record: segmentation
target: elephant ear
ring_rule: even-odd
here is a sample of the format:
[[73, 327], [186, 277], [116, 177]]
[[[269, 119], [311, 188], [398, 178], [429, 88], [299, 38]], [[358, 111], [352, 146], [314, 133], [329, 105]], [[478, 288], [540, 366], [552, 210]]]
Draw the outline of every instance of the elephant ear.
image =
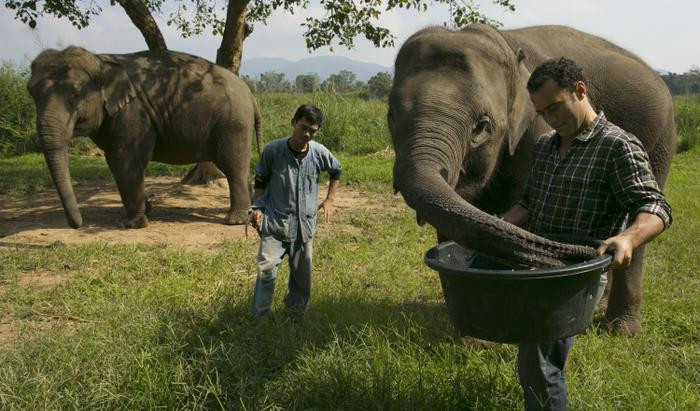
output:
[[511, 105], [509, 115], [508, 137], [509, 153], [513, 156], [521, 139], [535, 118], [536, 113], [529, 98], [529, 94], [526, 87], [530, 74], [524, 63], [526, 56], [523, 50], [519, 48], [516, 52], [517, 64], [512, 93], [511, 96]]
[[111, 116], [117, 112], [136, 97], [136, 92], [122, 63], [117, 60], [112, 56], [108, 55], [99, 55], [102, 62], [101, 88], [102, 98], [107, 112]]

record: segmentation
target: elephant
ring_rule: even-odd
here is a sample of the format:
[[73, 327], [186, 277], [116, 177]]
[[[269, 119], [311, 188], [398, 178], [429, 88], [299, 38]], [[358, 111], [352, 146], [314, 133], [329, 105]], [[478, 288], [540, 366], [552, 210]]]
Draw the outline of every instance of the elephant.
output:
[[147, 227], [150, 207], [144, 192], [144, 173], [149, 160], [177, 165], [212, 160], [228, 179], [231, 206], [225, 217], [225, 224], [244, 224], [250, 205], [249, 185], [252, 133], [256, 132], [258, 152], [262, 149], [261, 114], [254, 97], [244, 82], [233, 73], [202, 58], [182, 53], [163, 50], [146, 51], [130, 54], [96, 54], [79, 47], [71, 46], [61, 51], [44, 49], [32, 62], [28, 89], [36, 105], [37, 117], [36, 123], [38, 139], [70, 226], [78, 229], [83, 223], [71, 182], [68, 164], [68, 147], [72, 136], [89, 136], [105, 154], [106, 161], [117, 185], [126, 213], [121, 223], [126, 229]]
[[[411, 35], [401, 47], [396, 57], [394, 81], [389, 99], [387, 119], [395, 154], [393, 173], [394, 191], [400, 192], [408, 206], [415, 210], [419, 224], [426, 222], [436, 228], [439, 242], [449, 239], [516, 268], [559, 266], [595, 257], [595, 249], [550, 241], [499, 219], [494, 214], [505, 212], [522, 197], [534, 145], [538, 137], [551, 129], [535, 111], [526, 88], [531, 71], [544, 61], [557, 57], [565, 57], [579, 63], [587, 79], [589, 97], [596, 111], [602, 110], [610, 121], [638, 137], [648, 153], [654, 174], [662, 190], [667, 179], [675, 147], [676, 132], [671, 94], [662, 79], [637, 56], [601, 38], [563, 26], [540, 26], [501, 31], [484, 24], [472, 24], [460, 30], [451, 30], [441, 27], [427, 27]], [[635, 251], [631, 266], [613, 271], [604, 325], [612, 333], [635, 336], [641, 329], [642, 271], [644, 250], [642, 246]]]

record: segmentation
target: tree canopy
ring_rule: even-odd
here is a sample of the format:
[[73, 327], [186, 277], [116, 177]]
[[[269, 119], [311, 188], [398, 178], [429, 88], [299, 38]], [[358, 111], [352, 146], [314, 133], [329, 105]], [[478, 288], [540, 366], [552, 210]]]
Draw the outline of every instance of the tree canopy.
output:
[[[356, 37], [363, 35], [377, 47], [394, 46], [395, 36], [379, 23], [382, 13], [397, 9], [403, 9], [424, 12], [431, 6], [437, 4], [447, 5], [451, 12], [451, 26], [461, 27], [474, 22], [482, 22], [498, 26], [498, 22], [480, 12], [479, 2], [459, 0], [317, 0], [325, 13], [321, 16], [308, 16], [302, 25], [305, 29], [304, 39], [308, 48], [313, 50], [326, 46], [332, 46], [333, 40], [342, 46], [353, 47]], [[184, 37], [200, 34], [209, 28], [214, 35], [224, 35], [231, 18], [240, 17], [231, 14], [232, 7], [245, 17], [246, 32], [250, 33], [254, 23], [265, 23], [275, 10], [283, 10], [292, 14], [311, 6], [311, 0], [235, 0], [220, 2], [213, 0], [171, 0], [168, 4], [170, 10], [166, 24], [176, 26]], [[15, 17], [35, 28], [39, 17], [46, 15], [67, 19], [79, 29], [88, 26], [92, 17], [102, 12], [102, 8], [97, 2], [90, 0], [5, 0], [5, 6], [15, 11]], [[135, 0], [130, 2], [143, 4], [152, 12], [163, 13], [166, 0]], [[492, 2], [511, 11], [515, 10], [514, 0], [492, 0]], [[122, 4], [125, 0], [110, 0], [111, 5]]]
[[673, 95], [697, 94], [700, 93], [700, 68], [697, 66], [693, 66], [690, 70], [683, 74], [669, 73], [661, 76], [666, 83]]
[[[159, 28], [152, 16], [153, 11], [162, 14], [164, 9], [170, 10], [167, 20], [167, 25], [175, 25], [183, 37], [200, 34], [209, 28], [213, 34], [222, 36], [221, 44], [217, 52], [216, 63], [238, 74], [240, 68], [244, 39], [251, 34], [255, 23], [265, 23], [275, 10], [282, 10], [292, 14], [311, 6], [311, 0], [232, 0], [220, 2], [207, 0], [109, 0], [112, 6], [119, 4], [142, 34], [150, 49], [167, 49], [166, 45]], [[362, 35], [377, 47], [392, 47], [396, 38], [388, 29], [380, 24], [381, 14], [397, 9], [404, 9], [425, 12], [431, 5], [440, 4], [450, 6], [450, 25], [458, 28], [474, 22], [481, 22], [498, 26], [497, 22], [480, 13], [478, 0], [317, 0], [325, 13], [307, 17], [302, 25], [306, 30], [303, 35], [307, 48], [313, 50], [326, 46], [333, 48], [333, 42], [337, 41], [339, 45], [352, 48], [356, 37]], [[103, 12], [101, 6], [93, 0], [5, 0], [5, 6], [15, 11], [15, 17], [26, 23], [32, 28], [36, 27], [38, 18], [47, 14], [67, 19], [79, 29], [88, 26], [91, 17]], [[189, 182], [206, 182], [213, 178], [208, 176], [222, 176], [211, 163], [201, 163], [183, 179]], [[514, 0], [491, 0], [491, 2], [510, 10], [515, 10]], [[332, 83], [333, 87], [344, 87], [345, 78], [341, 76]], [[270, 83], [284, 78], [269, 77]]]

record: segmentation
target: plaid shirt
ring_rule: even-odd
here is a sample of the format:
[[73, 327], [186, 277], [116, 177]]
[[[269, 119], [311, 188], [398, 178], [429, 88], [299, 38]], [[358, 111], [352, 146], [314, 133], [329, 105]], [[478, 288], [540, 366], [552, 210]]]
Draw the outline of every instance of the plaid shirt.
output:
[[530, 173], [527, 180], [524, 196], [520, 204], [529, 210], [528, 230], [540, 233], [565, 233], [603, 239], [616, 235], [626, 227], [629, 216], [644, 212], [656, 215], [662, 219], [666, 229], [672, 223], [671, 208], [659, 188], [651, 169], [647, 153], [637, 138], [606, 120], [602, 111], [593, 122], [576, 136], [564, 158], [559, 155], [560, 136], [554, 131], [540, 137], [534, 147]]

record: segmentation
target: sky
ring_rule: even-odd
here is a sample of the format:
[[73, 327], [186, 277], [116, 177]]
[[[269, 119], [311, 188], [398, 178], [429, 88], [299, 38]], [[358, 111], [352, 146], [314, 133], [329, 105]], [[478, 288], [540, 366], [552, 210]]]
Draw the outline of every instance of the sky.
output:
[[[504, 24], [502, 30], [544, 24], [567, 25], [605, 38], [635, 53], [656, 69], [679, 73], [687, 72], [692, 66], [700, 66], [700, 24], [696, 23], [700, 12], [700, 0], [554, 0], [513, 0], [516, 7], [515, 12], [509, 12], [487, 0], [481, 0], [481, 11]], [[280, 11], [273, 13], [266, 26], [257, 23], [253, 33], [244, 43], [243, 60], [259, 57], [277, 57], [295, 61], [306, 57], [329, 55], [345, 56], [355, 60], [392, 66], [399, 47], [412, 33], [425, 26], [443, 23], [449, 19], [449, 10], [443, 6], [433, 6], [425, 13], [401, 10], [382, 14], [380, 24], [389, 29], [396, 37], [394, 48], [376, 48], [364, 38], [357, 38], [353, 50], [335, 44], [332, 51], [327, 47], [311, 52], [306, 49], [301, 24], [305, 17], [322, 11], [316, 0], [309, 9], [291, 15]], [[0, 60], [10, 60], [20, 64], [29, 62], [44, 48], [61, 48], [71, 45], [79, 45], [97, 53], [125, 53], [147, 49], [145, 41], [119, 6], [110, 6], [108, 0], [100, 0], [103, 10], [102, 14], [93, 18], [88, 28], [78, 31], [66, 20], [60, 20], [49, 16], [38, 20], [37, 30], [32, 30], [19, 20], [14, 20], [14, 13], [0, 5]], [[206, 34], [196, 37], [182, 38], [175, 29], [166, 25], [167, 13], [156, 17], [169, 49], [191, 53], [213, 61], [221, 38]]]

